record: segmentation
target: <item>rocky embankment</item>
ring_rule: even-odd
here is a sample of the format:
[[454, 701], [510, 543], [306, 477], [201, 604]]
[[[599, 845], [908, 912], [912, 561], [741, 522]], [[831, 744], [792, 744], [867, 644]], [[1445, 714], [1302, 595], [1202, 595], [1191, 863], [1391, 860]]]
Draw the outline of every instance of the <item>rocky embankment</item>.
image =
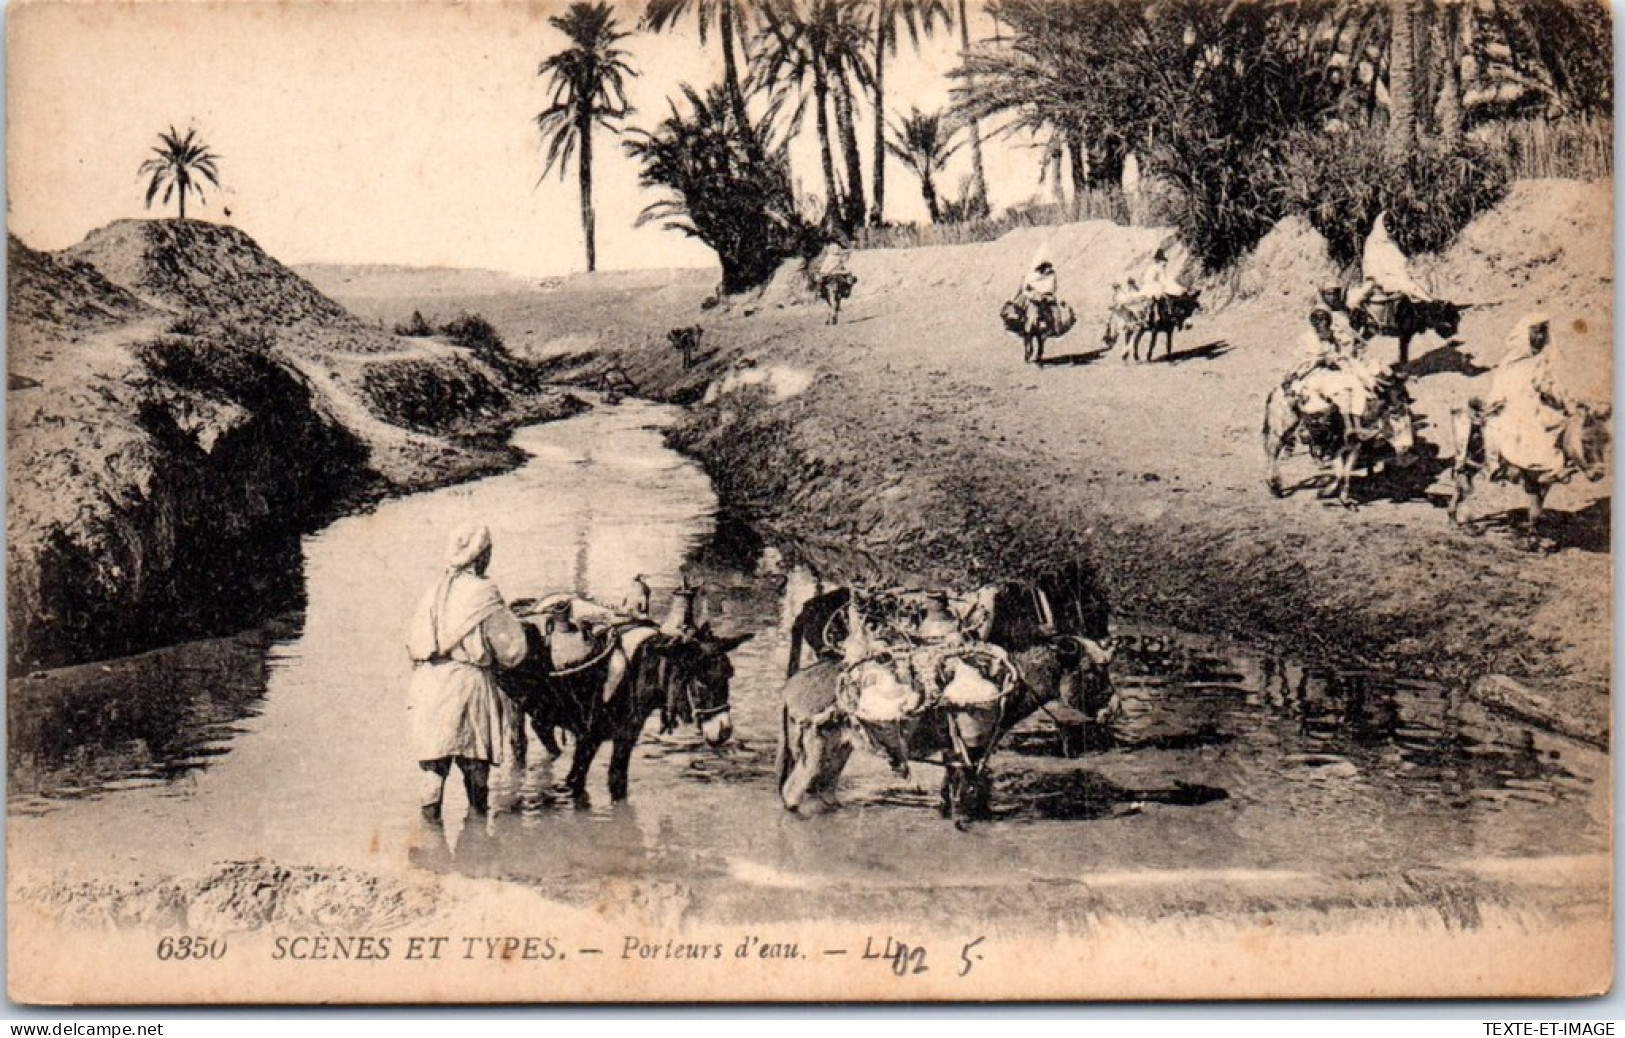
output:
[[[1233, 636], [1327, 666], [1380, 668], [1491, 692], [1498, 705], [1599, 743], [1608, 731], [1611, 646], [1609, 539], [1611, 481], [1560, 486], [1549, 500], [1554, 552], [1527, 552], [1508, 530], [1524, 504], [1514, 487], [1488, 486], [1470, 504], [1466, 531], [1448, 522], [1450, 411], [1482, 389], [1520, 315], [1541, 307], [1558, 320], [1554, 359], [1576, 396], [1607, 400], [1610, 375], [1612, 260], [1608, 240], [1585, 229], [1610, 223], [1611, 185], [1545, 181], [1520, 183], [1503, 205], [1477, 219], [1444, 255], [1418, 258], [1442, 296], [1474, 304], [1455, 340], [1418, 339], [1409, 372], [1422, 441], [1415, 463], [1361, 482], [1354, 511], [1318, 499], [1316, 466], [1300, 457], [1285, 472], [1297, 489], [1282, 501], [1266, 492], [1260, 430], [1265, 394], [1299, 361], [1294, 348], [1320, 283], [1340, 274], [1307, 224], [1287, 220], [1236, 270], [1204, 286], [1208, 305], [1179, 339], [1171, 362], [1127, 366], [1099, 343], [1113, 281], [1140, 268], [1171, 231], [1091, 223], [1018, 231], [996, 242], [929, 249], [860, 252], [851, 261], [859, 289], [835, 327], [788, 271], [757, 297], [700, 310], [707, 285], [694, 277], [624, 298], [590, 280], [516, 298], [489, 311], [509, 341], [525, 344], [562, 379], [592, 381], [618, 366], [644, 394], [695, 405], [677, 440], [707, 466], [726, 505], [830, 571], [828, 576], [969, 583], [1083, 558], [1097, 570], [1118, 618]], [[997, 309], [1039, 249], [1055, 260], [1080, 326], [1051, 349], [1053, 364], [1023, 366], [1018, 343], [997, 325]], [[699, 323], [706, 329], [697, 365], [685, 371], [664, 330]], [[1375, 357], [1392, 364], [1397, 344], [1379, 339]], [[562, 338], [548, 328], [615, 328]]]
[[9, 463], [8, 551], [9, 667], [13, 672], [97, 658], [195, 634], [217, 633], [287, 604], [299, 594], [299, 534], [370, 497], [493, 471], [511, 462], [500, 434], [516, 421], [563, 414], [573, 405], [499, 351], [471, 349], [442, 338], [401, 339], [367, 326], [268, 255], [241, 231], [194, 221], [121, 221], [54, 255], [9, 239], [8, 425]]

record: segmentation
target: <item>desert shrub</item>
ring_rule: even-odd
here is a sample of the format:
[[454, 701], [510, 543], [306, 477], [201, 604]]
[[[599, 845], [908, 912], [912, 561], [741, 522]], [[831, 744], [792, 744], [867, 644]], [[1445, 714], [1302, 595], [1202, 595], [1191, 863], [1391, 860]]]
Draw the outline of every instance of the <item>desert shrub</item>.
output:
[[192, 313], [186, 313], [174, 318], [169, 324], [167, 330], [171, 335], [193, 336], [203, 334], [207, 324], [197, 315]]
[[501, 354], [506, 355], [506, 348], [500, 335], [491, 323], [481, 315], [465, 313], [442, 326], [441, 332], [455, 344], [482, 356]]
[[468, 350], [512, 383], [525, 388], [534, 388], [539, 382], [539, 376], [534, 367], [514, 356], [509, 350], [495, 327], [482, 315], [465, 313], [443, 325], [439, 331], [454, 344]]
[[434, 331], [420, 311], [414, 310], [410, 320], [404, 324], [397, 324], [393, 332], [398, 336], [419, 338], [433, 335]]
[[640, 163], [640, 184], [666, 190], [669, 196], [645, 208], [636, 223], [662, 221], [664, 226], [701, 240], [717, 253], [722, 269], [722, 291], [736, 293], [765, 283], [785, 258], [814, 256], [823, 243], [823, 234], [802, 218], [794, 192], [785, 142], [774, 138], [771, 113], [752, 127], [740, 127], [732, 117], [731, 105], [721, 87], [713, 87], [704, 97], [686, 84], [681, 90], [689, 105], [686, 113], [673, 104], [670, 115], [653, 131], [633, 130], [624, 145], [629, 155]]
[[1432, 139], [1420, 139], [1408, 154], [1398, 161], [1372, 142], [1380, 139], [1378, 130], [1354, 128], [1335, 133], [1302, 131], [1289, 137], [1272, 172], [1285, 211], [1302, 213], [1325, 238], [1333, 262], [1348, 264], [1358, 260], [1365, 238], [1378, 214], [1387, 211], [1389, 230], [1406, 253], [1434, 252], [1446, 246], [1474, 216], [1500, 202], [1510, 187], [1508, 164], [1492, 147], [1470, 139], [1451, 144]]

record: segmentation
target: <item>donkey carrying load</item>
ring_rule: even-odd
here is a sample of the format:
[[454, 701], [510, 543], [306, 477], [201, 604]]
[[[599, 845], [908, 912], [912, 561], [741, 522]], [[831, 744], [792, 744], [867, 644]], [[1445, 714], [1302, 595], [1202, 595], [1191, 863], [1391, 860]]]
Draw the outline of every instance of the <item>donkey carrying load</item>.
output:
[[1109, 348], [1122, 338], [1121, 360], [1140, 362], [1140, 343], [1149, 334], [1150, 340], [1143, 360], [1148, 363], [1153, 359], [1157, 336], [1161, 334], [1166, 336], [1165, 359], [1172, 355], [1173, 332], [1187, 327], [1189, 320], [1200, 307], [1200, 291], [1172, 295], [1115, 300], [1111, 308], [1103, 338], [1104, 344]]
[[[620, 615], [586, 600], [563, 594], [551, 596], [520, 610], [530, 649], [523, 664], [498, 676], [500, 686], [530, 721], [547, 750], [557, 753], [552, 729], [563, 728], [576, 738], [565, 787], [576, 799], [585, 798], [587, 774], [603, 742], [613, 743], [608, 780], [612, 800], [627, 799], [631, 756], [648, 717], [659, 712], [662, 732], [674, 730], [681, 721], [695, 724], [709, 745], [725, 744], [732, 735], [729, 700], [733, 669], [727, 654], [752, 636], [717, 637], [707, 625], [693, 626], [692, 591], [675, 591], [670, 615], [662, 625]], [[524, 740], [522, 723], [517, 738]]]
[[1431, 331], [1447, 342], [1454, 337], [1459, 329], [1461, 316], [1473, 304], [1460, 304], [1437, 300], [1418, 300], [1404, 295], [1377, 290], [1355, 305], [1349, 312], [1350, 325], [1365, 341], [1381, 335], [1398, 339], [1398, 368], [1403, 369], [1409, 364], [1409, 346], [1417, 335]]
[[[1114, 719], [1119, 707], [1110, 676], [1111, 650], [1096, 637], [1073, 632], [1079, 624], [1054, 613], [1042, 588], [1010, 581], [953, 600], [944, 592], [884, 592], [877, 596], [843, 588], [810, 601], [796, 622], [821, 659], [805, 670], [798, 670], [800, 643], [793, 630], [792, 675], [785, 685], [778, 775], [781, 800], [792, 812], [812, 803], [833, 806], [839, 778], [854, 749], [865, 747], [883, 756], [899, 774], [906, 774], [911, 760], [943, 765], [942, 810], [949, 817], [986, 815], [991, 792], [990, 763], [999, 740], [1020, 722], [1057, 700], [1102, 727]], [[832, 600], [845, 603], [832, 611]]]

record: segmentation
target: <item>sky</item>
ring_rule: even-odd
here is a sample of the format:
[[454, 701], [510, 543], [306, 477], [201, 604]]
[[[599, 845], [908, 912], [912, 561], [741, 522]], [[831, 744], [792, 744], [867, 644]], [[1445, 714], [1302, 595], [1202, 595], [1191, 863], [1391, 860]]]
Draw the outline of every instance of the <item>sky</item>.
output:
[[[223, 186], [188, 202], [188, 216], [237, 225], [285, 263], [368, 263], [485, 268], [532, 276], [561, 275], [585, 269], [575, 172], [539, 182], [544, 156], [533, 116], [547, 105], [546, 82], [536, 74], [539, 61], [565, 44], [546, 19], [562, 10], [562, 0], [473, 2], [35, 3], [8, 7], [8, 229], [34, 248], [60, 250], [113, 220], [174, 214], [144, 207], [145, 183], [136, 172], [162, 129], [196, 127], [218, 157]], [[633, 228], [637, 216], [658, 194], [637, 185], [637, 168], [609, 135], [594, 138], [598, 252], [600, 269], [715, 265], [706, 246], [654, 224]], [[631, 126], [652, 126], [665, 116], [681, 82], [703, 84], [721, 79], [715, 35], [705, 47], [687, 26], [675, 34], [637, 34], [623, 43], [640, 74], [630, 91]], [[888, 71], [889, 109], [932, 109], [946, 103], [957, 43], [942, 34], [917, 55], [906, 44]], [[1038, 154], [1022, 144], [989, 147], [989, 181], [996, 208], [1039, 195]], [[895, 220], [924, 220], [918, 182], [893, 159], [887, 167], [888, 216]], [[823, 193], [809, 115], [807, 131], [792, 152], [795, 173], [808, 193]], [[941, 189], [953, 196], [969, 170], [968, 147], [956, 156]], [[972, 37], [992, 34], [993, 21], [972, 9]], [[867, 184], [871, 134], [866, 115], [859, 127]], [[622, 0], [622, 22], [633, 27], [642, 4]]]

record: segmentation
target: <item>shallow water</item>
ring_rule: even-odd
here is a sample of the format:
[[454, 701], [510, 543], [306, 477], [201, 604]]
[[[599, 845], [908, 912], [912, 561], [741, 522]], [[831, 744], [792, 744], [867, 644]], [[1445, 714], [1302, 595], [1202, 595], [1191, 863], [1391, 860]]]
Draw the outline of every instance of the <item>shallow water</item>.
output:
[[[920, 917], [963, 912], [974, 891], [1004, 890], [1010, 911], [1041, 909], [1067, 885], [1106, 876], [1347, 875], [1601, 852], [1607, 848], [1607, 756], [1488, 714], [1435, 686], [1365, 674], [1319, 674], [1209, 638], [1128, 626], [1114, 671], [1128, 708], [1113, 744], [1069, 759], [1050, 719], [1038, 714], [1009, 736], [997, 755], [994, 819], [959, 831], [937, 814], [939, 768], [922, 764], [905, 780], [862, 752], [848, 769], [841, 810], [812, 819], [790, 816], [778, 805], [772, 778], [789, 615], [812, 590], [803, 573], [784, 570], [748, 531], [716, 525], [714, 496], [702, 472], [661, 444], [668, 409], [630, 402], [518, 433], [530, 463], [506, 475], [384, 503], [304, 540], [305, 609], [247, 633], [14, 682], [11, 699], [10, 858], [15, 874], [91, 879], [192, 871], [218, 861], [265, 857], [281, 862], [458, 871], [534, 885], [567, 900], [590, 900], [621, 879], [665, 886], [682, 908], [735, 918], [855, 915], [901, 906]], [[490, 575], [511, 598], [573, 588], [613, 602], [634, 573], [647, 573], [658, 611], [682, 572], [704, 585], [703, 607], [719, 631], [757, 634], [735, 653], [734, 743], [713, 751], [690, 728], [660, 738], [651, 723], [633, 761], [630, 803], [609, 804], [602, 752], [583, 807], [553, 792], [568, 766], [533, 746], [529, 767], [497, 772], [490, 823], [467, 826], [453, 780], [443, 834], [416, 820], [416, 764], [405, 756], [403, 631], [418, 594], [436, 578], [445, 531], [470, 518], [490, 524], [496, 549]]]

